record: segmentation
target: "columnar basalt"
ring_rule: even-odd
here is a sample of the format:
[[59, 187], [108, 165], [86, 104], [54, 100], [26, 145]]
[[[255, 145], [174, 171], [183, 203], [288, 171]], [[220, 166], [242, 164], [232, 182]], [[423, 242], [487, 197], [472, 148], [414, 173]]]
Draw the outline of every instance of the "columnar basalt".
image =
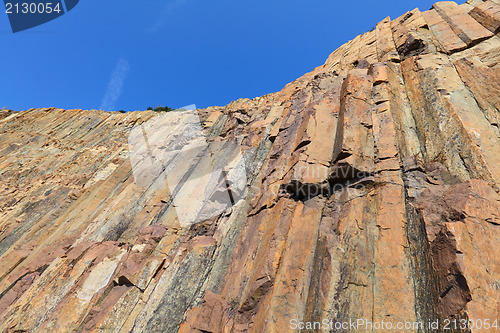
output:
[[[427, 326], [430, 321], [450, 319], [500, 320], [500, 44], [500, 1], [469, 0], [465, 5], [441, 1], [425, 12], [415, 9], [394, 20], [386, 18], [372, 30], [346, 43], [329, 56], [326, 63], [285, 86], [282, 91], [250, 100], [241, 99], [224, 106], [198, 110], [209, 147], [217, 147], [230, 140], [239, 143], [246, 168], [247, 195], [228, 210], [189, 225], [182, 224], [172, 200], [173, 191], [158, 174], [145, 188], [135, 181], [127, 139], [133, 128], [159, 116], [154, 112], [111, 113], [98, 111], [35, 109], [20, 112], [0, 111], [0, 332], [283, 332], [294, 331], [291, 323], [328, 321], [340, 323], [359, 320], [394, 323], [393, 332], [437, 332]], [[181, 179], [192, 168], [212, 162], [208, 153], [199, 160], [175, 159], [162, 170]], [[420, 327], [396, 329], [397, 323], [423, 323]], [[359, 326], [357, 332], [372, 332], [368, 326]], [[301, 331], [340, 331], [333, 329], [305, 329]]]

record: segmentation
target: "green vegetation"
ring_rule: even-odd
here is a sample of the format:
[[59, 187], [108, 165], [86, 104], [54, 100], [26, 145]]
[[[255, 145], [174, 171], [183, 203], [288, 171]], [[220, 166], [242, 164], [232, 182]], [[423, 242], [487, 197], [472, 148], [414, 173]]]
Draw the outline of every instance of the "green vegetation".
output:
[[[172, 107], [157, 105], [159, 106], [153, 107], [149, 107], [146, 109], [150, 111], [161, 112], [167, 112], [175, 110], [176, 109], [170, 108]], [[122, 109], [115, 112], [124, 113], [129, 112]]]
[[150, 110], [158, 112], [166, 112], [173, 111], [174, 109], [167, 106], [163, 106], [159, 105], [153, 109], [152, 107], [148, 107], [147, 110]]

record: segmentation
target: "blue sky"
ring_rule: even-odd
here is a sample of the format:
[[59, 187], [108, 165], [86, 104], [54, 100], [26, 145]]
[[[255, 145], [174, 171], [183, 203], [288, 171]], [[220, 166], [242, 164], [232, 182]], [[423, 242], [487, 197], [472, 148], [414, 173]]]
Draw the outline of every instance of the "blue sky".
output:
[[222, 105], [241, 97], [252, 98], [280, 90], [288, 83], [323, 63], [331, 52], [357, 35], [369, 30], [385, 17], [395, 18], [416, 7], [427, 11], [435, 1], [421, 0], [338, 1], [326, 0], [217, 0], [213, 1], [199, 0], [136, 1], [126, 0], [82, 0], [73, 10], [55, 20], [30, 30], [12, 34], [5, 11], [0, 12], [0, 107], [22, 110], [34, 107], [49, 107], [118, 110], [143, 110], [150, 106], [167, 105], [175, 108], [194, 103], [199, 107]]

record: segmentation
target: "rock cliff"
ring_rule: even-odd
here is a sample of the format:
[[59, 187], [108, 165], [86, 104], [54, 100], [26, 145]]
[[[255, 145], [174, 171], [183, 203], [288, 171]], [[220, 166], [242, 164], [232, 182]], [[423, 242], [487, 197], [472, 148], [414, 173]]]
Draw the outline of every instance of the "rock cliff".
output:
[[[144, 159], [132, 160], [130, 133], [160, 116], [154, 112], [111, 113], [99, 111], [36, 109], [20, 112], [0, 111], [0, 332], [287, 332], [303, 326], [302, 331], [346, 332], [350, 329], [307, 327], [308, 323], [330, 321], [331, 325], [365, 320], [355, 331], [364, 332], [378, 330], [367, 324], [391, 323], [393, 332], [442, 332], [447, 319], [474, 322], [476, 327], [446, 331], [476, 332], [480, 322], [500, 320], [500, 38], [500, 0], [470, 0], [464, 4], [438, 2], [428, 12], [415, 9], [394, 20], [386, 18], [375, 29], [353, 39], [332, 53], [323, 65], [286, 86], [282, 91], [250, 100], [242, 98], [226, 106], [195, 110], [201, 121], [206, 148], [198, 158], [180, 157], [168, 161], [141, 186], [137, 171]], [[194, 202], [193, 193], [202, 193], [202, 183], [185, 181], [202, 165], [213, 162], [210, 156], [230, 141], [237, 143], [245, 168], [246, 193], [223, 210], [186, 224], [173, 196], [187, 186], [193, 189], [183, 200]], [[172, 112], [168, 121], [181, 122], [184, 112]], [[422, 327], [395, 328], [400, 323], [422, 323]], [[158, 127], [153, 135], [172, 135]], [[439, 319], [438, 330], [428, 325]], [[172, 174], [178, 186], [170, 186]]]

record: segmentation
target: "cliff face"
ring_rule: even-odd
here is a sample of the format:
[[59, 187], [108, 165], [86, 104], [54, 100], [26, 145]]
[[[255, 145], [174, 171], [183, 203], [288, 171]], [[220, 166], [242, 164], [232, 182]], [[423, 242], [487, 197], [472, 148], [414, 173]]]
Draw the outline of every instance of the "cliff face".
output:
[[[146, 147], [155, 154], [168, 148], [153, 145], [150, 134], [160, 138], [175, 134], [186, 113], [169, 113], [167, 127], [157, 127], [159, 116], [153, 112], [112, 113], [79, 110], [37, 109], [21, 112], [0, 111], [0, 332], [61, 332], [84, 331], [123, 332], [292, 332], [295, 323], [330, 320], [334, 323], [360, 320], [392, 323], [395, 332], [438, 332], [427, 327], [429, 321], [450, 319], [493, 320], [500, 318], [500, 38], [500, 2], [474, 0], [462, 5], [442, 1], [425, 13], [415, 9], [394, 20], [385, 19], [372, 31], [353, 39], [331, 54], [324, 65], [287, 85], [282, 91], [251, 100], [242, 99], [225, 106], [195, 111], [203, 124], [203, 149], [168, 159], [157, 170], [135, 147]], [[196, 203], [208, 182], [189, 181], [201, 165], [231, 165], [232, 156], [240, 156], [246, 171], [237, 173], [238, 166], [228, 167], [229, 178], [236, 174], [248, 184], [235, 200], [235, 180], [227, 187], [231, 204], [202, 199], [204, 205], [219, 203], [187, 223], [181, 205]], [[395, 329], [397, 323], [422, 322], [424, 328]], [[135, 129], [143, 131], [151, 140], [131, 142]], [[359, 332], [373, 331], [367, 324], [356, 327]], [[171, 141], [185, 147], [183, 139], [175, 136]], [[227, 156], [214, 162], [212, 155]]]

